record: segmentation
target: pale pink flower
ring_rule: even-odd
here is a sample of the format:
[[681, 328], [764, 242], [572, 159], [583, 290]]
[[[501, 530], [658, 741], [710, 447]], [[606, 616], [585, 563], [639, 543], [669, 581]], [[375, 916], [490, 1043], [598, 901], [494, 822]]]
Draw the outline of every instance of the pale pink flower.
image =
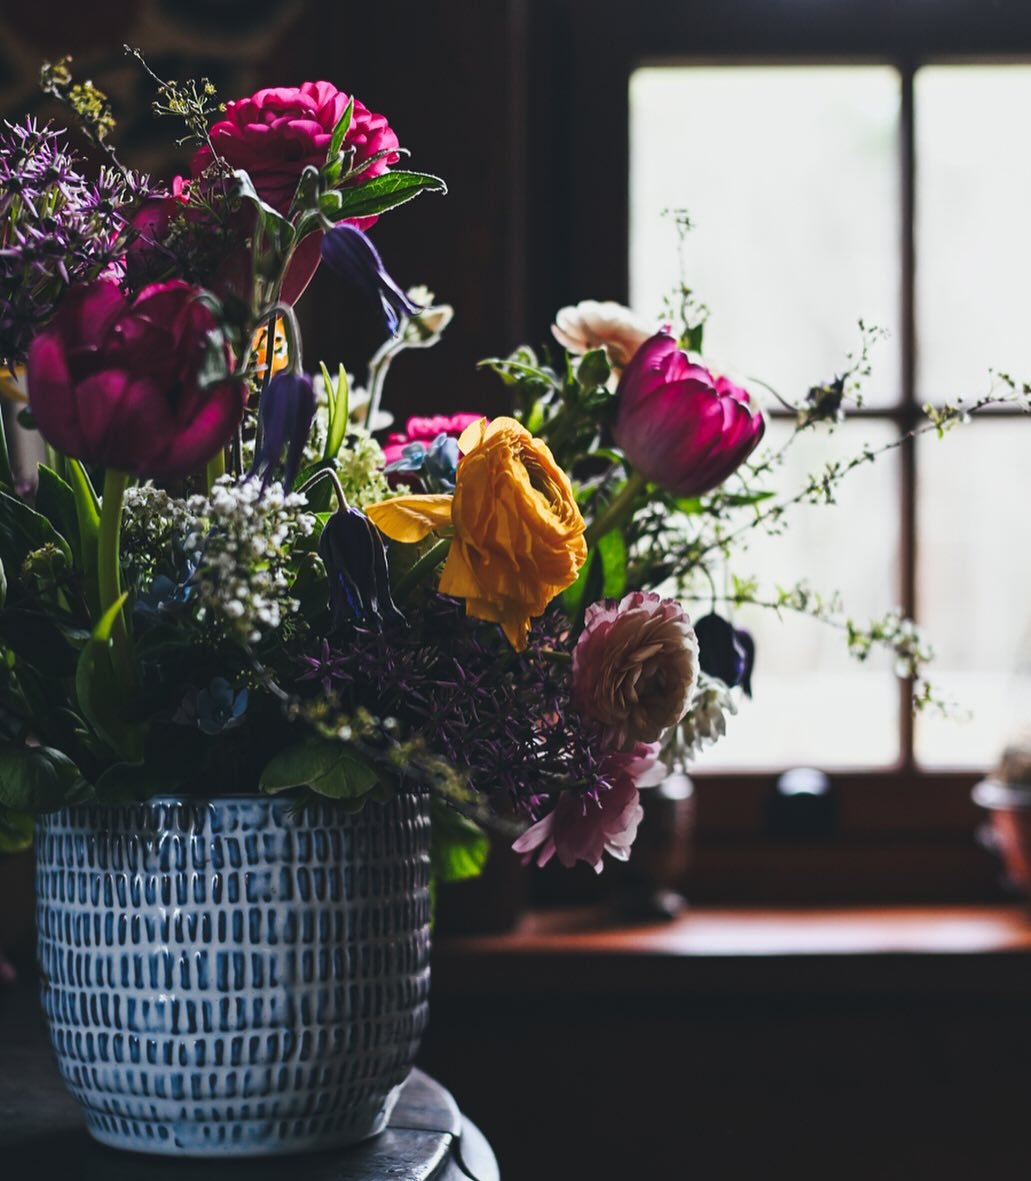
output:
[[570, 868], [579, 860], [591, 865], [598, 874], [603, 870], [603, 854], [607, 853], [617, 860], [627, 861], [643, 812], [639, 799], [639, 786], [651, 786], [660, 781], [666, 771], [658, 761], [658, 744], [638, 744], [632, 751], [608, 753], [598, 771], [608, 785], [591, 792], [568, 791], [561, 793], [553, 811], [528, 829], [513, 845], [514, 850], [531, 858], [536, 850], [538, 866], [544, 866], [556, 855], [563, 866]]
[[621, 369], [628, 363], [642, 343], [654, 333], [654, 326], [647, 324], [630, 309], [613, 301], [584, 300], [577, 304], [559, 309], [551, 329], [555, 339], [571, 353], [579, 355], [604, 346], [613, 368]]
[[679, 721], [687, 709], [698, 672], [698, 644], [690, 619], [680, 603], [651, 592], [636, 591], [625, 596], [619, 603], [601, 602], [591, 605], [585, 613], [585, 626], [572, 655], [572, 698], [582, 717], [598, 726], [603, 746], [622, 751], [639, 743], [656, 742], [667, 729]]

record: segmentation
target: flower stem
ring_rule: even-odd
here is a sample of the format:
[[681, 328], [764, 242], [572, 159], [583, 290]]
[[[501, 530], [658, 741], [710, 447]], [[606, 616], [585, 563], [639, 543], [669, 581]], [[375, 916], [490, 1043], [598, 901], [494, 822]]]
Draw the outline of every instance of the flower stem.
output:
[[624, 486], [603, 511], [591, 524], [585, 532], [585, 540], [589, 547], [603, 536], [621, 525], [632, 514], [634, 503], [639, 493], [647, 485], [647, 478], [639, 472], [634, 472], [628, 478]]
[[206, 468], [206, 489], [209, 496], [217, 479], [226, 473], [225, 450], [223, 447], [208, 462]]
[[[129, 475], [109, 468], [105, 474], [98, 538], [98, 586], [101, 617], [121, 596], [120, 540], [124, 494], [129, 482]], [[124, 608], [115, 619], [112, 631], [112, 661], [116, 672], [127, 687], [133, 685], [135, 678], [129, 645], [129, 637]]]
[[426, 573], [436, 568], [444, 559], [449, 551], [452, 539], [447, 537], [439, 540], [408, 569], [398, 581], [394, 589], [395, 597], [400, 600], [404, 598], [405, 594], [416, 587]]

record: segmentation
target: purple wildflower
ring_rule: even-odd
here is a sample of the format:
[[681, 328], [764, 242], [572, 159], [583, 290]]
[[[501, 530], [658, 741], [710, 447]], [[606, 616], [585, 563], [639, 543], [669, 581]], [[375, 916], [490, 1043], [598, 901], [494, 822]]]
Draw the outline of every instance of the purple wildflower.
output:
[[140, 178], [124, 176], [111, 169], [101, 169], [96, 181], [88, 181], [80, 171], [82, 160], [63, 144], [64, 132], [28, 119], [22, 125], [5, 124], [0, 133], [0, 361], [12, 368], [24, 360], [31, 337], [48, 320], [65, 289], [75, 283], [88, 282], [113, 269], [124, 251], [126, 236], [126, 212], [141, 195], [146, 183]]

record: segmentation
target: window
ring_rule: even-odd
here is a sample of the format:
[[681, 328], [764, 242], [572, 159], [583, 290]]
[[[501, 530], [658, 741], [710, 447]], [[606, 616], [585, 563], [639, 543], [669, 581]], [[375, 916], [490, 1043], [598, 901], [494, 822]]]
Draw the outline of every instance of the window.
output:
[[[1031, 101], [1031, 66], [1017, 65], [762, 65], [665, 64], [634, 69], [629, 81], [631, 303], [651, 315], [678, 280], [673, 229], [661, 211], [684, 205], [695, 223], [680, 261], [687, 281], [714, 310], [706, 334], [706, 353], [762, 395], [758, 377], [792, 400], [841, 369], [859, 341], [857, 314], [890, 334], [874, 351], [874, 375], [864, 388], [866, 415], [827, 436], [808, 438], [780, 479], [787, 493], [828, 460], [889, 443], [911, 427], [923, 402], [984, 395], [992, 365], [1025, 379], [1031, 376], [1031, 288], [1024, 280], [1031, 230], [1024, 207], [1031, 184], [1031, 148], [1021, 132]], [[847, 660], [841, 638], [804, 619], [779, 620], [758, 608], [740, 613], [741, 622], [757, 633], [760, 702], [743, 706], [730, 734], [698, 766], [887, 766], [916, 759], [926, 766], [985, 766], [1031, 714], [1027, 642], [1031, 615], [1017, 562], [1008, 560], [1023, 525], [1019, 477], [1031, 438], [1031, 422], [1011, 417], [972, 425], [946, 440], [920, 439], [851, 476], [835, 509], [805, 508], [782, 536], [759, 540], [736, 568], [772, 587], [813, 573], [818, 590], [842, 589], [849, 609], [862, 620], [899, 602], [929, 627], [940, 655], [933, 677], [942, 695], [973, 715], [963, 723], [928, 716], [902, 723], [907, 694], [885, 659], [860, 666]], [[789, 427], [774, 418], [769, 437], [775, 445]]]

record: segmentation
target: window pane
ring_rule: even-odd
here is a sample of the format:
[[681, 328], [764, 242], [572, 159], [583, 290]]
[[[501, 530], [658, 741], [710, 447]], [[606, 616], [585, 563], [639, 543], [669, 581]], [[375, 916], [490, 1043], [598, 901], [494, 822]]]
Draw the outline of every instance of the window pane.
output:
[[1006, 742], [1031, 728], [1031, 546], [1028, 542], [1027, 507], [1031, 500], [1031, 423], [1023, 420], [979, 420], [950, 432], [943, 440], [929, 435], [920, 440], [918, 453], [919, 505], [918, 589], [920, 618], [938, 655], [930, 670], [933, 682], [943, 696], [974, 714], [966, 723], [930, 716], [918, 718], [916, 754], [922, 764], [986, 767], [994, 763]]
[[1028, 215], [1028, 195], [1031, 190], [1031, 146], [1027, 134], [1027, 112], [1031, 105], [1031, 66], [938, 66], [919, 69], [915, 81], [917, 206], [917, 268], [918, 392], [922, 401], [984, 394], [989, 385], [989, 366], [1027, 379], [1031, 374], [1031, 288], [1027, 281], [1027, 261], [1031, 256], [1031, 219]]
[[[878, 654], [862, 665], [849, 658], [842, 632], [808, 619], [753, 607], [736, 612], [735, 623], [752, 631], [757, 643], [753, 701], [743, 700], [738, 715], [729, 719], [727, 737], [697, 762], [699, 770], [720, 767], [782, 767], [805, 764], [830, 768], [887, 765], [899, 758], [899, 686], [889, 658]], [[789, 515], [786, 531], [775, 537], [756, 532], [754, 544], [733, 566], [738, 576], [756, 575], [764, 588], [789, 587], [807, 576], [813, 589], [828, 595], [840, 589], [851, 617], [863, 623], [896, 605], [898, 596], [898, 453], [890, 452], [850, 473], [840, 486], [837, 505], [800, 507]], [[867, 443], [876, 448], [895, 437], [894, 427], [887, 423], [851, 422], [833, 432], [800, 436], [778, 482], [785, 495], [804, 488], [808, 474], [821, 471], [828, 461], [853, 457]], [[772, 423], [768, 435], [772, 447], [782, 442], [789, 428], [784, 423]], [[695, 614], [704, 614], [708, 604], [699, 604]]]
[[796, 67], [666, 66], [636, 69], [630, 81], [630, 263], [632, 304], [644, 315], [659, 315], [663, 298], [679, 283], [673, 226], [660, 213], [667, 208], [686, 208], [695, 226], [686, 243], [687, 282], [713, 311], [706, 333], [705, 351], [717, 366], [740, 375], [760, 378], [793, 400], [844, 368], [844, 357], [858, 346], [858, 318], [892, 333], [878, 348], [865, 392], [869, 403], [892, 401], [898, 397], [899, 190], [897, 145], [900, 97], [899, 75], [888, 66]]

